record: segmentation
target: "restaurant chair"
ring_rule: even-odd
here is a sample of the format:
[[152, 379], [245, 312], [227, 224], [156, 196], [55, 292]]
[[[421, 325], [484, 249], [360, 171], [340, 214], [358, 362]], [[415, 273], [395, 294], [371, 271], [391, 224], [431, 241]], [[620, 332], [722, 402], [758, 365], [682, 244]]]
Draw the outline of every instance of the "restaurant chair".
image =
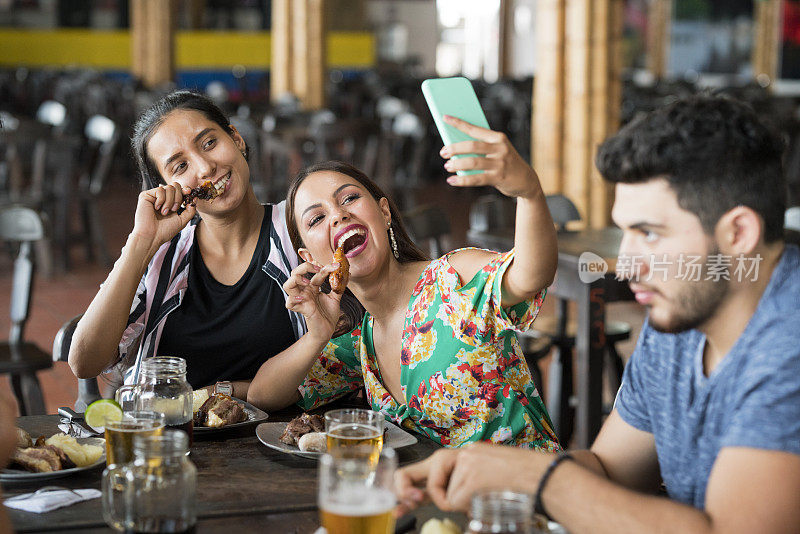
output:
[[[265, 177], [263, 167], [263, 158], [261, 153], [262, 145], [258, 126], [248, 116], [236, 114], [230, 117], [230, 124], [234, 126], [240, 134], [246, 143], [248, 155], [248, 164], [250, 172], [250, 180], [257, 198], [262, 202], [267, 202], [271, 200], [268, 195], [268, 183]], [[241, 110], [245, 109], [243, 106], [238, 109]]]
[[417, 114], [410, 111], [403, 111], [393, 118], [392, 129], [391, 157], [393, 172], [392, 189], [395, 197], [403, 209], [409, 209], [414, 206], [416, 194], [425, 184], [423, 182], [425, 158], [431, 146], [424, 142], [426, 131], [423, 123]]
[[[69, 351], [73, 335], [82, 314], [80, 314], [67, 321], [59, 330], [55, 337], [53, 345], [53, 361], [68, 362]], [[102, 398], [99, 388], [97, 378], [90, 378], [88, 379], [78, 379], [78, 396], [75, 402], [74, 407], [75, 411], [80, 412], [85, 411], [86, 407], [93, 402]]]
[[309, 127], [309, 132], [314, 148], [312, 156], [313, 161], [338, 160], [348, 163], [356, 167], [369, 176], [374, 176], [377, 164], [379, 137], [379, 130], [374, 121], [361, 119], [342, 119], [329, 122], [324, 111], [318, 115], [322, 120], [313, 120]]
[[10, 375], [12, 389], [18, 401], [21, 415], [41, 415], [45, 413], [44, 399], [36, 371], [52, 367], [51, 356], [34, 344], [24, 340], [25, 325], [28, 318], [35, 270], [31, 252], [34, 243], [41, 240], [45, 235], [43, 223], [37, 212], [29, 208], [20, 206], [8, 206], [0, 209], [0, 239], [16, 245], [20, 248], [14, 263], [9, 315], [10, 321], [10, 331], [8, 340], [0, 342], [0, 373]]
[[784, 228], [789, 230], [800, 231], [800, 206], [795, 206], [787, 209], [785, 213]]
[[[569, 304], [567, 300], [559, 298], [556, 303], [557, 311], [555, 315], [549, 315], [538, 317], [529, 335], [548, 338], [556, 350], [550, 365], [547, 399], [547, 405], [558, 435], [563, 444], [567, 445], [571, 437], [574, 418], [573, 379], [573, 352], [575, 345], [578, 327], [577, 322], [569, 316]], [[605, 354], [603, 372], [608, 381], [611, 390], [616, 391], [621, 383], [624, 363], [616, 347], [617, 343], [629, 340], [631, 333], [631, 325], [621, 321], [605, 320]], [[573, 202], [565, 195], [555, 194], [546, 196], [546, 201], [558, 233], [569, 232], [567, 227], [569, 223], [582, 220], [580, 214]], [[609, 412], [608, 407], [604, 407], [604, 412]]]
[[101, 115], [94, 115], [87, 122], [85, 128], [85, 136], [88, 142], [88, 150], [87, 161], [79, 179], [78, 198], [83, 226], [83, 232], [80, 237], [85, 243], [87, 258], [91, 261], [97, 258], [105, 267], [110, 267], [112, 263], [105, 239], [102, 219], [98, 207], [98, 201], [110, 173], [116, 150], [120, 137], [120, 130], [113, 120]]
[[447, 252], [451, 250], [450, 243], [451, 226], [447, 216], [440, 208], [430, 205], [420, 205], [408, 211], [403, 214], [403, 220], [412, 239], [418, 245], [428, 244], [422, 248], [427, 250], [431, 258], [438, 258]]
[[67, 123], [67, 109], [62, 103], [52, 100], [46, 100], [37, 108], [36, 119], [40, 122], [50, 126], [54, 129], [55, 133], [59, 133], [63, 131]]

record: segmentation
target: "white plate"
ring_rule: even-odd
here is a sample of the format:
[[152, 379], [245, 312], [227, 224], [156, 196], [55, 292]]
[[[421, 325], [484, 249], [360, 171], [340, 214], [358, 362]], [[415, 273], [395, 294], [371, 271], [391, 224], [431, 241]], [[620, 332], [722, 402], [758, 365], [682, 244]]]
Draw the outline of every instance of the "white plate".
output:
[[[296, 446], [284, 444], [279, 439], [288, 423], [284, 422], [270, 422], [260, 424], [256, 429], [256, 435], [261, 442], [268, 447], [285, 453], [312, 459], [320, 457], [322, 453], [307, 451], [301, 451]], [[417, 438], [411, 434], [393, 424], [385, 422], [386, 429], [384, 445], [395, 449], [408, 446], [417, 443]]]
[[94, 463], [88, 466], [82, 467], [77, 467], [55, 471], [38, 473], [15, 469], [11, 469], [7, 468], [0, 471], [0, 481], [31, 481], [44, 480], [64, 477], [69, 476], [75, 473], [87, 471], [105, 464], [106, 457], [105, 448], [105, 439], [101, 438], [92, 437], [90, 438], [75, 438], [79, 444], [86, 444], [99, 446], [103, 448], [103, 452], [100, 458]]
[[210, 434], [228, 430], [233, 428], [237, 428], [256, 424], [265, 421], [268, 417], [267, 413], [249, 403], [240, 399], [235, 399], [235, 402], [239, 403], [248, 418], [247, 420], [241, 422], [223, 426], [221, 427], [211, 427], [193, 426], [193, 433], [202, 434]]

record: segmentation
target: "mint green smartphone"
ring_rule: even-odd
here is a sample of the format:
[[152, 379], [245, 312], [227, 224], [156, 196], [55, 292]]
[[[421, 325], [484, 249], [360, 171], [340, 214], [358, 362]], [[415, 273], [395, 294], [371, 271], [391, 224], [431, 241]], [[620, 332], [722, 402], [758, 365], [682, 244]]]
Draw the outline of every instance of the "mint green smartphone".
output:
[[[444, 144], [448, 145], [458, 142], [476, 139], [444, 122], [443, 115], [453, 116], [480, 127], [490, 128], [470, 81], [463, 77], [447, 78], [429, 79], [422, 81], [422, 91]], [[481, 169], [470, 171], [457, 171], [457, 175], [464, 175], [482, 173]], [[453, 158], [475, 156], [475, 154], [457, 155]]]

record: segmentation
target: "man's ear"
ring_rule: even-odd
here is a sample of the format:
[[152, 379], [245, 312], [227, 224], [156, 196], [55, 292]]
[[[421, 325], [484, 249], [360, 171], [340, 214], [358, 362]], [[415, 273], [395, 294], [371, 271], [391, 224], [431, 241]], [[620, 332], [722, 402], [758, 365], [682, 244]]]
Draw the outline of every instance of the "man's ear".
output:
[[313, 262], [313, 258], [309, 251], [307, 249], [303, 248], [299, 248], [298, 251], [298, 255], [302, 258], [304, 262], [308, 262], [311, 263]]
[[746, 206], [737, 206], [724, 214], [717, 223], [715, 230], [716, 237], [722, 251], [734, 255], [743, 254], [747, 255], [751, 254], [762, 240], [763, 234], [763, 220], [753, 209]]
[[388, 200], [383, 196], [379, 201], [379, 206], [383, 214], [385, 219], [388, 226], [391, 221], [391, 217], [392, 217], [390, 208]]

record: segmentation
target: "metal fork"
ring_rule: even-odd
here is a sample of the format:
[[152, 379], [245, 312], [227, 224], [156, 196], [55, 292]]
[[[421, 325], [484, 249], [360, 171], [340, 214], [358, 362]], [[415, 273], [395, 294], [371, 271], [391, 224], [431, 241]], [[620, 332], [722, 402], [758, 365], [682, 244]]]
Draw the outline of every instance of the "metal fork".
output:
[[68, 435], [76, 438], [81, 436], [80, 430], [76, 428], [76, 425], [70, 420], [62, 417], [61, 422], [62, 424], [66, 424], [68, 427], [68, 432], [67, 430]]
[[32, 493], [21, 494], [5, 499], [5, 502], [22, 499], [34, 497], [41, 494], [54, 491], [68, 491], [81, 498], [81, 495], [72, 489], [60, 486], [45, 486]]

